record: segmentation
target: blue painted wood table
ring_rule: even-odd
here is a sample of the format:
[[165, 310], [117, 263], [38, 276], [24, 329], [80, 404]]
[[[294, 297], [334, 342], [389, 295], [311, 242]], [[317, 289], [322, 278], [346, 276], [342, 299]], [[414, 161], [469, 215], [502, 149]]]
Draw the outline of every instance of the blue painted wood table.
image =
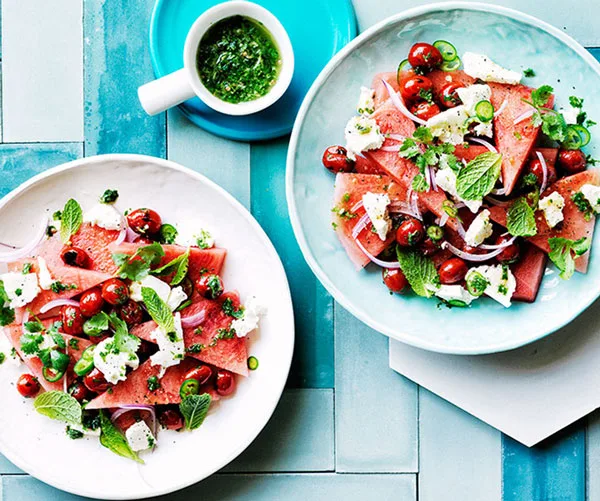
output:
[[[600, 500], [600, 420], [594, 414], [532, 450], [523, 447], [388, 369], [388, 340], [362, 325], [334, 303], [308, 269], [295, 242], [288, 219], [284, 191], [284, 179], [287, 138], [263, 144], [241, 144], [217, 138], [191, 125], [177, 110], [152, 118], [145, 115], [137, 102], [136, 87], [152, 78], [146, 37], [153, 0], [2, 0], [2, 98], [0, 196], [42, 170], [75, 158], [103, 153], [128, 152], [166, 157], [203, 173], [223, 186], [250, 209], [268, 233], [280, 253], [290, 279], [297, 320], [297, 345], [292, 371], [281, 403], [264, 432], [240, 458], [211, 478], [168, 499], [357, 499], [442, 501]], [[598, 0], [580, 0], [571, 6], [557, 0], [497, 0], [500, 4], [525, 10], [564, 29], [589, 48], [600, 47], [600, 32], [594, 30]], [[0, 496], [3, 501], [40, 500], [69, 500], [75, 498], [49, 487], [28, 476], [0, 457]], [[354, 0], [360, 30], [400, 10], [426, 2], [422, 0]]]

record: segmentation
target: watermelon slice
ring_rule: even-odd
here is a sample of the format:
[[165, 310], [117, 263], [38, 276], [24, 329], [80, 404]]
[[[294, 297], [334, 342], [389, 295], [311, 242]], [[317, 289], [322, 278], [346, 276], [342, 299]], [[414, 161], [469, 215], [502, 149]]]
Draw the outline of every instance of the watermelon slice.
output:
[[[588, 184], [600, 185], [600, 169], [591, 169], [586, 171], [561, 179], [549, 187], [540, 197], [545, 197], [555, 191], [562, 195], [565, 201], [565, 206], [563, 210], [564, 222], [554, 228], [549, 228], [542, 211], [536, 212], [536, 220], [538, 233], [533, 237], [526, 239], [545, 252], [549, 252], [548, 238], [559, 237], [575, 240], [585, 237], [592, 238], [596, 219], [592, 217], [590, 221], [586, 221], [583, 214], [575, 205], [571, 199], [572, 194], [580, 190], [581, 186]], [[502, 226], [506, 226], [507, 208], [496, 206], [490, 208], [491, 219]], [[586, 273], [588, 264], [590, 250], [575, 260], [577, 272]]]
[[355, 165], [355, 172], [362, 174], [384, 174], [384, 172], [380, 169], [376, 163], [372, 161], [361, 155], [357, 155]]
[[[185, 358], [181, 363], [166, 370], [164, 375], [160, 380], [160, 387], [153, 392], [148, 389], [148, 378], [154, 376], [158, 377], [161, 369], [159, 365], [152, 365], [150, 358], [135, 370], [129, 373], [125, 381], [121, 381], [106, 392], [93, 399], [86, 407], [87, 410], [117, 407], [125, 405], [159, 405], [180, 403], [181, 399], [179, 391], [187, 373], [199, 365], [197, 361], [191, 358]], [[210, 393], [214, 400], [218, 400], [219, 396], [214, 390], [212, 384], [208, 384], [200, 388], [200, 393]]]
[[467, 144], [469, 145], [460, 144], [455, 146], [455, 150], [454, 153], [458, 160], [462, 162], [464, 159], [466, 162], [470, 162], [478, 156], [489, 151], [485, 146]]
[[399, 87], [396, 72], [384, 72], [375, 75], [372, 82], [372, 89], [375, 91], [374, 96], [375, 111], [389, 100], [389, 94], [383, 82], [384, 81], [387, 83], [397, 92], [399, 91]]
[[110, 274], [114, 274], [117, 269], [108, 246], [118, 238], [120, 231], [114, 230], [108, 230], [89, 223], [83, 223], [79, 230], [71, 239], [72, 245], [85, 250], [90, 258], [91, 264], [90, 269]]
[[[184, 341], [186, 348], [200, 344], [206, 347], [198, 353], [189, 353], [190, 356], [202, 361], [244, 376], [248, 376], [247, 360], [248, 356], [246, 338], [221, 339], [217, 341], [215, 346], [208, 347], [220, 329], [228, 329], [233, 319], [223, 311], [222, 306], [225, 299], [230, 298], [237, 309], [240, 304], [238, 293], [230, 292], [222, 295], [218, 300], [211, 300], [199, 297], [194, 304], [183, 310], [182, 315], [184, 319], [205, 310], [205, 319], [200, 333], [196, 333], [196, 328], [184, 328]], [[156, 343], [151, 334], [157, 327], [156, 322], [150, 321], [134, 327], [131, 333], [151, 343]]]
[[432, 82], [434, 96], [439, 96], [443, 87], [450, 83], [453, 83], [461, 87], [465, 87], [475, 83], [475, 79], [465, 73], [461, 70], [447, 72], [440, 70], [435, 70], [426, 75]]
[[517, 301], [534, 302], [537, 296], [546, 267], [547, 257], [545, 253], [532, 244], [524, 242], [521, 247], [521, 257], [519, 261], [511, 266], [511, 270], [516, 280], [516, 289], [512, 299]]

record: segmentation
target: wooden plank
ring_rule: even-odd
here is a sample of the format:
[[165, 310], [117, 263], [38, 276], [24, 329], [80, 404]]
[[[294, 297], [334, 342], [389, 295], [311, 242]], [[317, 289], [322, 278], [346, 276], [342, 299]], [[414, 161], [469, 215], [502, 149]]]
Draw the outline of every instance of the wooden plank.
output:
[[333, 387], [333, 301], [313, 275], [303, 258], [290, 225], [285, 194], [285, 168], [288, 142], [285, 138], [267, 143], [253, 144], [251, 152], [251, 167], [252, 212], [268, 235], [279, 253], [287, 273], [294, 303], [296, 334], [296, 342], [291, 374], [287, 385], [292, 387], [325, 388]]
[[[166, 149], [165, 114], [149, 117], [140, 106], [137, 96], [137, 87], [154, 78], [150, 62], [147, 37], [150, 17], [154, 0], [120, 1], [85, 0], [84, 5], [84, 32], [85, 132], [85, 156], [107, 153], [137, 153], [165, 157]], [[72, 5], [79, 3], [66, 0]]]
[[336, 472], [418, 472], [417, 386], [388, 367], [388, 338], [365, 326], [336, 304], [335, 321], [336, 395], [335, 407], [336, 429]]
[[[501, 501], [501, 433], [487, 425], [423, 388], [419, 388], [420, 443], [419, 470], [419, 501], [460, 500]], [[521, 501], [528, 499], [524, 496]]]
[[16, 0], [2, 0], [2, 46], [3, 84], [2, 101], [4, 142], [74, 142], [83, 140], [83, 108], [82, 3], [69, 0], [54, 0], [50, 2], [35, 2]]

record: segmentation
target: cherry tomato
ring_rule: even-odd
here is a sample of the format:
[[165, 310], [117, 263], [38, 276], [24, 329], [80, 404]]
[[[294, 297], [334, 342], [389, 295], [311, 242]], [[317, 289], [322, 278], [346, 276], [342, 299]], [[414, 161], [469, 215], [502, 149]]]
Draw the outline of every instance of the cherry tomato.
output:
[[162, 224], [162, 220], [158, 213], [150, 209], [142, 208], [130, 212], [127, 216], [127, 221], [130, 228], [135, 232], [141, 235], [153, 235], [159, 232]]
[[17, 389], [22, 396], [27, 398], [31, 398], [35, 396], [40, 390], [40, 386], [39, 382], [37, 378], [30, 374], [27, 373], [20, 376], [17, 381]]
[[78, 267], [83, 268], [88, 268], [90, 264], [90, 259], [86, 251], [78, 247], [73, 246], [64, 248], [61, 253], [61, 258], [66, 265]]
[[111, 305], [124, 305], [129, 299], [129, 289], [126, 283], [120, 279], [116, 278], [113, 278], [106, 281], [102, 286], [102, 298]]
[[428, 120], [434, 116], [438, 115], [441, 111], [437, 104], [424, 101], [416, 104], [411, 107], [411, 113], [416, 116], [424, 120]]
[[85, 321], [80, 308], [76, 306], [68, 305], [62, 306], [61, 312], [62, 330], [65, 334], [72, 335], [79, 335], [83, 333], [83, 325]]
[[178, 430], [182, 429], [184, 424], [183, 419], [181, 415], [177, 410], [171, 409], [166, 409], [160, 413], [159, 417], [159, 421], [161, 425], [167, 429], [172, 430]]
[[441, 64], [443, 60], [442, 56], [439, 50], [431, 44], [425, 43], [416, 43], [411, 48], [408, 54], [408, 61], [413, 68], [420, 68], [429, 70], [433, 69]]
[[[541, 163], [538, 158], [533, 158], [529, 163], [527, 169], [527, 174], [533, 174], [537, 178], [537, 182], [538, 186], [541, 186], [543, 182], [543, 168]], [[548, 170], [547, 177], [548, 175], [547, 184], [548, 185], [552, 184], [556, 180], [556, 176], [552, 170]]]
[[132, 300], [130, 300], [119, 308], [118, 313], [119, 317], [126, 322], [128, 326], [139, 324], [143, 321], [144, 311], [140, 305], [140, 304]]
[[322, 162], [325, 167], [333, 173], [346, 172], [351, 172], [354, 168], [355, 162], [348, 158], [346, 148], [339, 146], [330, 146], [325, 151], [322, 158]]
[[461, 103], [461, 99], [460, 99], [456, 90], [462, 86], [458, 85], [454, 83], [448, 83], [440, 90], [438, 98], [443, 107], [450, 108], [455, 107]]
[[91, 317], [99, 313], [102, 309], [104, 305], [104, 301], [102, 297], [101, 290], [99, 287], [95, 287], [87, 291], [82, 294], [80, 300], [80, 305], [81, 313], [86, 317]]
[[431, 80], [424, 76], [416, 75], [403, 81], [400, 87], [400, 91], [403, 98], [410, 101], [414, 100], [423, 99], [423, 95], [431, 91], [433, 85]]
[[212, 274], [205, 274], [200, 277], [196, 282], [196, 289], [201, 296], [211, 299], [215, 299], [219, 297], [224, 291], [222, 279], [218, 275]]
[[197, 380], [201, 386], [202, 385], [205, 384], [210, 378], [212, 375], [212, 369], [206, 365], [202, 365], [188, 372], [183, 380], [193, 379]]
[[419, 250], [426, 256], [430, 256], [434, 254], [439, 251], [439, 247], [438, 243], [434, 242], [430, 237], [426, 237], [420, 245]]
[[408, 284], [408, 282], [403, 273], [400, 269], [388, 269], [384, 268], [382, 271], [383, 280], [385, 284], [391, 292], [397, 293], [401, 293], [405, 289]]
[[[496, 257], [497, 261], [502, 264], [510, 264], [514, 263], [519, 260], [520, 252], [520, 248], [519, 244], [515, 242], [503, 249], [501, 253]], [[500, 235], [496, 240], [496, 245], [502, 244], [513, 238], [509, 235]]]
[[558, 164], [561, 169], [568, 174], [575, 174], [586, 169], [587, 162], [585, 154], [580, 150], [566, 150], [560, 149], [558, 156]]
[[465, 262], [459, 258], [455, 257], [449, 259], [442, 263], [438, 271], [441, 284], [454, 284], [463, 280], [468, 272], [468, 268]]
[[423, 238], [425, 233], [422, 223], [416, 219], [410, 218], [403, 221], [398, 228], [396, 232], [396, 242], [400, 245], [406, 247], [416, 246]]
[[226, 370], [220, 369], [217, 373], [215, 384], [218, 395], [226, 396], [231, 394], [235, 389], [235, 379], [232, 373]]
[[80, 402], [84, 401], [88, 396], [88, 390], [85, 385], [78, 381], [74, 381], [68, 389], [68, 393]]
[[103, 374], [95, 367], [90, 373], [85, 376], [84, 380], [84, 384], [88, 390], [94, 393], [102, 393], [110, 388], [111, 384], [107, 382]]

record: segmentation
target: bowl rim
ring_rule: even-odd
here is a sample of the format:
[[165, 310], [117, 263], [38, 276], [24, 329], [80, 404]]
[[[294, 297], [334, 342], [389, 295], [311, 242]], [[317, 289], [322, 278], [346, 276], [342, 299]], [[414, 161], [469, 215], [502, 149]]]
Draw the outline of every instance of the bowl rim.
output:
[[551, 334], [571, 322], [591, 305], [599, 296], [593, 297], [584, 303], [580, 309], [574, 313], [565, 315], [564, 320], [550, 329], [542, 330], [534, 336], [524, 340], [498, 343], [489, 345], [484, 348], [472, 348], [449, 347], [435, 342], [428, 342], [419, 337], [389, 328], [366, 313], [359, 311], [345, 295], [329, 278], [313, 254], [305, 236], [294, 193], [295, 161], [300, 134], [304, 121], [312, 102], [324, 83], [353, 50], [368, 42], [375, 36], [397, 23], [414, 17], [438, 11], [463, 10], [498, 14], [542, 30], [559, 40], [575, 52], [600, 76], [600, 63], [576, 40], [550, 24], [533, 16], [511, 8], [478, 2], [452, 1], [439, 2], [404, 10], [381, 21], [366, 30], [336, 54], [319, 75], [311, 87], [304, 100], [295, 121], [290, 140], [286, 164], [286, 195], [291, 224], [298, 243], [306, 262], [325, 288], [342, 307], [366, 325], [391, 338], [419, 348], [434, 352], [458, 355], [483, 355], [511, 350], [530, 344]]

